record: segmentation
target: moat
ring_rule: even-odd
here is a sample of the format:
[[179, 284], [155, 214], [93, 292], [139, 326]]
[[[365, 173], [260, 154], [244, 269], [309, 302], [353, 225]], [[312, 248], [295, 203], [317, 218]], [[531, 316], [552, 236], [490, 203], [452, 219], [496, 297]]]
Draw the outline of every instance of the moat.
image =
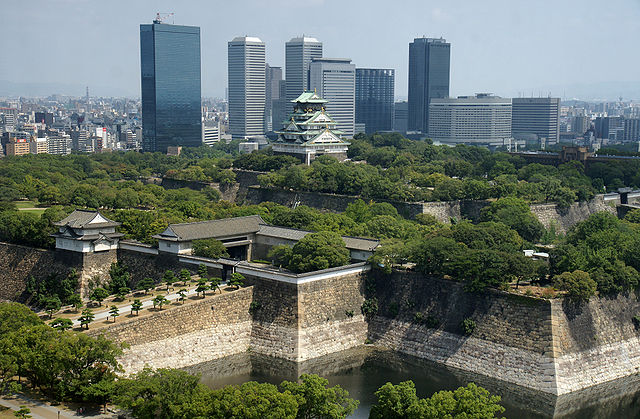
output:
[[371, 406], [375, 401], [374, 393], [380, 386], [389, 381], [395, 384], [407, 380], [414, 380], [420, 397], [427, 397], [439, 390], [452, 390], [472, 381], [501, 396], [503, 405], [506, 409], [504, 416], [510, 418], [622, 418], [637, 417], [640, 407], [640, 375], [634, 375], [557, 397], [547, 393], [538, 392], [484, 376], [446, 367], [421, 359], [367, 346], [352, 349], [301, 363], [295, 363], [248, 352], [185, 368], [188, 372], [201, 374], [203, 383], [213, 388], [250, 381], [268, 382], [277, 384], [284, 380], [294, 380], [302, 373], [314, 373], [327, 378], [331, 385], [339, 385], [349, 391], [350, 396], [360, 401], [360, 405], [352, 418], [367, 418]]

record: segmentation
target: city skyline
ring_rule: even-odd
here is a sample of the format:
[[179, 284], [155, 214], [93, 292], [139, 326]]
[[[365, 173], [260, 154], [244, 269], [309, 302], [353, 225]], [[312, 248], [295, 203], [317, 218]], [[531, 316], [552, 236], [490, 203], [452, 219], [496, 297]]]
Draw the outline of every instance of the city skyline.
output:
[[[226, 42], [239, 33], [260, 37], [266, 44], [267, 63], [284, 68], [284, 45], [290, 38], [305, 35], [323, 41], [325, 57], [350, 57], [358, 68], [392, 68], [396, 70], [396, 98], [406, 98], [408, 57], [407, 43], [418, 36], [442, 37], [451, 43], [451, 97], [487, 91], [506, 97], [533, 96], [591, 99], [640, 98], [640, 85], [636, 72], [640, 59], [632, 54], [619, 54], [623, 50], [633, 51], [634, 40], [640, 38], [640, 28], [634, 24], [640, 16], [640, 1], [618, 0], [604, 7], [598, 2], [571, 2], [528, 5], [499, 1], [431, 6], [411, 1], [391, 11], [375, 4], [365, 10], [358, 1], [341, 4], [341, 13], [332, 15], [333, 20], [327, 23], [298, 17], [336, 8], [337, 2], [329, 0], [291, 6], [283, 2], [265, 4], [249, 1], [205, 7], [194, 3], [185, 6], [164, 2], [127, 3], [114, 1], [105, 9], [92, 8], [89, 0], [56, 0], [48, 2], [33, 2], [28, 5], [12, 2], [6, 6], [0, 21], [0, 33], [12, 41], [7, 45], [6, 56], [23, 56], [26, 64], [47, 62], [51, 65], [4, 66], [0, 71], [0, 93], [34, 95], [28, 91], [49, 90], [38, 95], [56, 93], [81, 95], [87, 84], [94, 95], [140, 97], [140, 87], [137, 30], [140, 23], [150, 23], [157, 11], [172, 11], [176, 14], [168, 23], [202, 27], [202, 84], [204, 97], [223, 97], [226, 84]], [[372, 23], [378, 22], [382, 29], [369, 30]], [[255, 12], [248, 15], [240, 13], [249, 7]], [[48, 39], [47, 48], [42, 48], [42, 39]]]

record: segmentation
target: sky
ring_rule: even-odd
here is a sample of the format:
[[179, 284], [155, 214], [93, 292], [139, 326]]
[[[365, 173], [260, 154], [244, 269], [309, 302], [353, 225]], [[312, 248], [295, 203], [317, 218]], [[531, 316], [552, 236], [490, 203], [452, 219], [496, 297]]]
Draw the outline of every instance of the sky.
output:
[[487, 92], [506, 97], [550, 95], [568, 99], [640, 99], [640, 0], [448, 0], [233, 0], [183, 1], [153, 0], [3, 0], [0, 16], [0, 37], [3, 41], [0, 62], [0, 94], [60, 94], [83, 95], [85, 86], [89, 86], [91, 95], [140, 97], [139, 24], [152, 22], [156, 12], [175, 13], [169, 22], [201, 27], [202, 93], [204, 97], [223, 97], [227, 81], [227, 42], [240, 35], [258, 36], [266, 43], [267, 61], [271, 66], [284, 66], [284, 43], [291, 38], [303, 34], [317, 38], [324, 43], [324, 57], [349, 57], [357, 67], [392, 68], [396, 70], [396, 98], [407, 97], [408, 45], [416, 36], [442, 37], [451, 43], [451, 96]]

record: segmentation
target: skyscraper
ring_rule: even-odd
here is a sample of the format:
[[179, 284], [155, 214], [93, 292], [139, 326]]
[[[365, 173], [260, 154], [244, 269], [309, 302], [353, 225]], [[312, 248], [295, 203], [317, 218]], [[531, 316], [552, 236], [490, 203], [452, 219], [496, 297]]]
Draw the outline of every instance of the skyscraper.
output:
[[293, 101], [303, 92], [309, 89], [308, 72], [312, 58], [320, 58], [323, 54], [323, 44], [315, 38], [302, 36], [293, 38], [285, 44], [285, 67], [286, 89], [286, 99], [290, 106], [289, 112], [293, 109]]
[[337, 124], [337, 129], [343, 132], [346, 137], [351, 137], [354, 135], [355, 115], [355, 65], [351, 63], [351, 59], [329, 58], [313, 58], [309, 68], [310, 82], [309, 89], [317, 91], [317, 94], [327, 100], [326, 111]]
[[200, 47], [200, 27], [174, 25], [162, 23], [160, 19], [155, 19], [153, 24], [140, 24], [141, 82], [142, 103], [143, 151], [153, 151], [166, 152], [168, 146], [200, 146], [202, 141], [201, 102], [201, 70]]
[[235, 38], [228, 43], [228, 95], [229, 117], [229, 129], [233, 139], [240, 139], [264, 135], [265, 89], [265, 45], [259, 38], [245, 36]]
[[266, 132], [282, 128], [278, 125], [283, 121], [279, 120], [274, 121], [274, 101], [278, 101], [280, 97], [280, 88], [283, 80], [282, 77], [282, 67], [273, 67], [266, 63], [265, 79], [266, 77], [265, 94], [265, 120], [264, 131]]
[[559, 140], [560, 98], [512, 98], [512, 134], [515, 139], [519, 139], [533, 141], [545, 138], [548, 144], [556, 144]]
[[408, 123], [408, 131], [417, 131], [427, 134], [429, 123], [429, 103], [432, 98], [447, 98], [449, 94], [450, 54], [450, 44], [443, 39], [427, 38], [415, 38], [409, 45]]
[[395, 73], [393, 69], [372, 69], [356, 68], [356, 109], [356, 123], [365, 123], [365, 133], [373, 133], [381, 131], [391, 131], [393, 128], [393, 119], [394, 97]]

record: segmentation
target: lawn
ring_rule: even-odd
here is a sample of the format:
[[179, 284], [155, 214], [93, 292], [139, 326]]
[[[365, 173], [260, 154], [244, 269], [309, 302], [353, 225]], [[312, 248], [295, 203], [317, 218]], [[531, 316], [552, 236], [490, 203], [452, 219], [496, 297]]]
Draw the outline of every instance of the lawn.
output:
[[47, 209], [45, 208], [37, 208], [38, 203], [35, 201], [28, 200], [26, 201], [15, 201], [13, 202], [16, 206], [18, 210], [30, 213], [32, 213], [39, 216], [40, 215]]

